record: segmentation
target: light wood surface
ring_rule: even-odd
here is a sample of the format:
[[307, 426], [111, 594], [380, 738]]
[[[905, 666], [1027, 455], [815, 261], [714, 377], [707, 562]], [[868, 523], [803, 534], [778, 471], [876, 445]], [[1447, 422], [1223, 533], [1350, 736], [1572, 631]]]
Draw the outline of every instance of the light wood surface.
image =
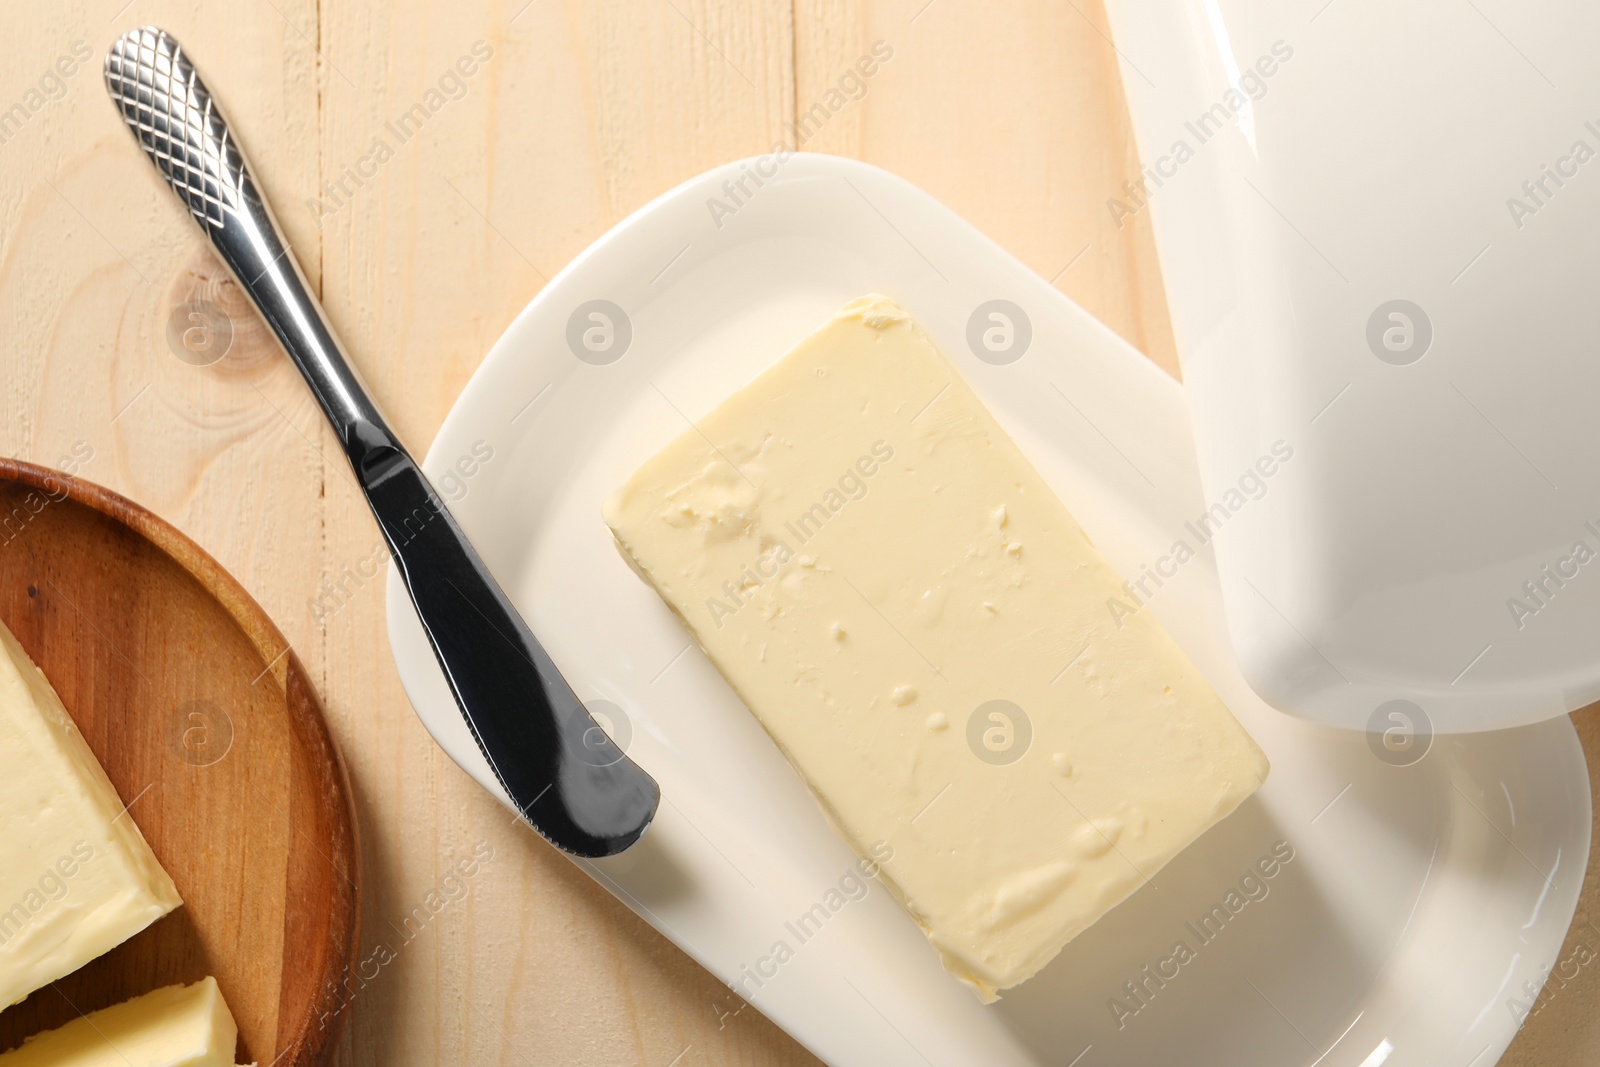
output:
[[[272, 615], [311, 671], [351, 770], [367, 872], [362, 952], [391, 956], [350, 999], [339, 1064], [794, 1064], [812, 1062], [803, 1050], [502, 812], [434, 747], [408, 708], [388, 654], [379, 584], [361, 578], [380, 541], [311, 400], [116, 122], [94, 68], [113, 35], [144, 21], [164, 26], [192, 51], [245, 140], [300, 258], [395, 428], [420, 454], [483, 353], [549, 276], [630, 211], [703, 168], [769, 149], [879, 39], [894, 57], [799, 147], [859, 157], [897, 172], [947, 203], [1171, 372], [1178, 368], [1146, 214], [1117, 229], [1104, 203], [1139, 167], [1099, 0], [391, 0], [234, 0], [222, 2], [63, 0], [49, 5], [11, 5], [0, 17], [9, 61], [0, 77], [0, 109], [19, 99], [81, 38], [96, 58], [0, 145], [0, 452], [52, 463], [82, 440], [96, 451], [83, 472], [164, 515], [225, 563]], [[1599, 967], [1583, 966], [1528, 1024], [1505, 1063], [1591, 1065], [1600, 1054]], [[198, 295], [233, 311], [234, 346], [222, 362], [200, 369], [173, 356], [165, 335], [171, 309]], [[388, 126], [422, 103], [479, 40], [493, 52], [403, 143]], [[478, 847], [493, 854], [460, 895], [409, 938], [399, 926]], [[1571, 937], [1600, 949], [1600, 931], [1589, 924], [1589, 893]], [[325, 578], [346, 588], [335, 611], [314, 604]], [[1600, 749], [1592, 711], [1579, 721], [1592, 758]]]
[[289, 1067], [315, 1067], [332, 1049], [356, 946], [360, 873], [347, 784], [311, 682], [280, 632], [232, 577], [181, 532], [123, 497], [50, 468], [0, 459], [0, 617], [52, 684], [124, 803], [173, 883], [185, 904], [105, 954], [0, 1013], [0, 1049], [15, 1047], [30, 1035], [161, 987], [214, 976], [240, 1028], [240, 1058]]

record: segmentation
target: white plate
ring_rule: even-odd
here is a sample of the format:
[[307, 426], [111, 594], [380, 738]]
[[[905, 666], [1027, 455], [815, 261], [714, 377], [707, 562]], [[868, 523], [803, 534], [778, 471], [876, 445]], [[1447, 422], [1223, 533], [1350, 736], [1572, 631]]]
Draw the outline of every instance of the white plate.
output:
[[[622, 562], [599, 515], [602, 500], [644, 459], [772, 362], [849, 297], [876, 290], [898, 299], [930, 330], [1115, 565], [1131, 576], [1160, 560], [1203, 508], [1181, 388], [1101, 325], [931, 198], [891, 175], [854, 161], [805, 155], [732, 164], [685, 183], [617, 226], [544, 288], [490, 353], [440, 430], [425, 468], [582, 699], [610, 703], [618, 742], [660, 782], [664, 800], [655, 826], [630, 853], [586, 866], [601, 883], [825, 1060], [837, 1064], [1276, 1065], [1486, 1067], [1516, 1030], [1515, 1006], [1555, 963], [1585, 872], [1591, 819], [1587, 772], [1573, 728], [1565, 719], [1493, 735], [1441, 737], [1410, 767], [1378, 742], [1284, 717], [1255, 698], [1228, 654], [1210, 549], [1182, 565], [1149, 603], [1270, 756], [1274, 769], [1265, 789], [1067, 949], [1042, 974], [988, 1008], [945, 974], [918, 930], [879, 887], [846, 904], [804, 944], [785, 926], [849, 873], [853, 860], [785, 761], [664, 605]], [[423, 722], [446, 751], [487, 789], [500, 793], [452, 703], [414, 615], [390, 573], [389, 632], [402, 679]], [[994, 298], [1014, 302], [1031, 323], [1031, 345], [1009, 365], [978, 360], [966, 343], [973, 311]], [[1205, 945], [1189, 929], [1281, 841], [1295, 857]], [[584, 307], [597, 299], [625, 308], [632, 338], [583, 362], [568, 345], [569, 320], [606, 330]], [[758, 164], [770, 177], [717, 225], [707, 201]], [[1109, 1003], [1130, 981], [1145, 980], [1149, 1003], [1118, 1026]], [[1194, 953], [1160, 988], [1141, 969], [1158, 967], [1181, 939]], [[794, 955], [780, 965], [762, 962], [782, 940]]]

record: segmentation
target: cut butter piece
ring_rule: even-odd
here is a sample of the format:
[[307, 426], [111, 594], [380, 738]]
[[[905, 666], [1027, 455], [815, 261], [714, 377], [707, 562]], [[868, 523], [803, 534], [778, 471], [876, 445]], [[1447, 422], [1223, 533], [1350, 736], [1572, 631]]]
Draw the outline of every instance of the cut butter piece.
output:
[[57, 1029], [30, 1037], [19, 1048], [0, 1056], [0, 1067], [234, 1067], [238, 1029], [214, 978], [208, 977], [190, 986], [169, 986], [77, 1019]]
[[1263, 754], [1149, 611], [1132, 611], [1120, 578], [926, 334], [895, 303], [870, 295], [853, 302], [780, 361], [644, 464], [605, 505], [604, 516], [625, 556], [674, 611], [806, 781], [834, 825], [860, 856], [888, 856], [880, 875], [953, 973], [986, 1001], [1027, 978], [1259, 787], [1269, 771]]
[[5, 830], [0, 842], [0, 1007], [10, 1005], [113, 948], [180, 905], [180, 897], [55, 692], [6, 627], [0, 623], [0, 824]]

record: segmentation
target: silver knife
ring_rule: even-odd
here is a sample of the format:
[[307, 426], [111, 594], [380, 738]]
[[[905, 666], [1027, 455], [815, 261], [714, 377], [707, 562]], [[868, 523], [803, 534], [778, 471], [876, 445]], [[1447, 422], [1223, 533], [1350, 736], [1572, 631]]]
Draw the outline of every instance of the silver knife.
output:
[[338, 436], [382, 531], [462, 715], [502, 787], [526, 820], [554, 845], [582, 857], [612, 856], [638, 840], [654, 816], [661, 795], [655, 781], [619, 750], [589, 714], [504, 593], [423, 473], [386, 424], [357, 375], [260, 193], [231, 127], [180, 45], [161, 29], [147, 27], [129, 31], [110, 46], [104, 67], [108, 91], [135, 139], [190, 213], [299, 368]]

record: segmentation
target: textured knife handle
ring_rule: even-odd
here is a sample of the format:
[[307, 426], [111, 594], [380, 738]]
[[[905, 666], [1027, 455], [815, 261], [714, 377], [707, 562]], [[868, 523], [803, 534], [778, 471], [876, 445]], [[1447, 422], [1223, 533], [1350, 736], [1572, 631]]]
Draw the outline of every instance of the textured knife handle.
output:
[[110, 96], [142, 149], [209, 237], [218, 254], [256, 304], [304, 375], [357, 465], [359, 441], [372, 439], [371, 428], [392, 437], [345, 357], [263, 197], [259, 193], [248, 162], [223, 113], [178, 42], [156, 27], [145, 27], [124, 33], [108, 50], [104, 75]]
[[159, 171], [204, 228], [222, 228], [229, 217], [242, 215], [246, 198], [260, 204], [249, 169], [209, 91], [176, 41], [157, 28], [147, 27], [128, 32], [111, 46], [106, 59], [106, 80], [111, 97]]

